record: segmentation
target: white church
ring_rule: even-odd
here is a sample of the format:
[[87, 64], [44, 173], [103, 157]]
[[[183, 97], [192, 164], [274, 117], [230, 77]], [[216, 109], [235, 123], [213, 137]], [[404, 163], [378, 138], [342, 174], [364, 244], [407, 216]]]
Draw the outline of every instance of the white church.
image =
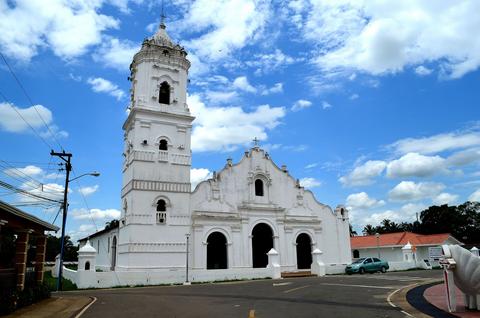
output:
[[348, 211], [340, 205], [335, 210], [317, 201], [312, 192], [305, 189], [289, 173], [286, 166], [278, 167], [269, 156], [257, 143], [236, 163], [228, 158], [224, 167], [211, 178], [198, 184], [192, 193], [190, 181], [192, 123], [195, 119], [190, 112], [186, 101], [189, 63], [185, 49], [170, 40], [163, 22], [153, 37], [146, 39], [130, 65], [131, 95], [130, 112], [124, 124], [123, 182], [121, 191], [122, 211], [118, 226], [95, 233], [81, 240], [78, 271], [63, 270], [66, 277], [76, 281], [79, 287], [105, 287], [119, 285], [168, 283], [266, 277], [278, 278], [280, 273], [304, 271], [319, 275], [343, 272], [346, 264], [351, 261]]

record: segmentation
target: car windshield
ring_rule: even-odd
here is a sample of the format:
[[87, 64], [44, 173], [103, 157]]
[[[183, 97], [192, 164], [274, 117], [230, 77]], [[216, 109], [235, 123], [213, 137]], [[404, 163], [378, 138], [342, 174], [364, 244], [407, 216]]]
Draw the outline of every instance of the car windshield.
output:
[[361, 258], [359, 259], [352, 263], [352, 264], [356, 264], [361, 263], [365, 260], [365, 258]]

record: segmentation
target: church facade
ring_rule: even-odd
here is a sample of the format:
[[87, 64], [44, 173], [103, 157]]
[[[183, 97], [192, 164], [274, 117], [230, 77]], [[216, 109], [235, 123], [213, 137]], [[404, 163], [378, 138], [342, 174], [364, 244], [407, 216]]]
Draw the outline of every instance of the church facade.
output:
[[[90, 244], [97, 249], [96, 266], [106, 271], [147, 273], [184, 271], [187, 266], [198, 280], [205, 280], [230, 277], [228, 273], [241, 273], [243, 278], [256, 277], [269, 263], [268, 252], [277, 252], [277, 262], [282, 272], [310, 270], [312, 263], [312, 251], [319, 255], [327, 273], [343, 272], [345, 265], [351, 261], [348, 212], [342, 205], [334, 209], [317, 201], [312, 192], [303, 188], [284, 166], [278, 167], [266, 152], [256, 144], [236, 164], [229, 158], [219, 172], [214, 172], [213, 177], [198, 184], [192, 192], [190, 182], [192, 124], [194, 120], [186, 103], [189, 63], [185, 49], [170, 40], [163, 22], [154, 36], [145, 40], [130, 66], [131, 94], [130, 112], [123, 126], [124, 133], [122, 209], [118, 227], [90, 236]], [[80, 244], [86, 244], [86, 238]]]

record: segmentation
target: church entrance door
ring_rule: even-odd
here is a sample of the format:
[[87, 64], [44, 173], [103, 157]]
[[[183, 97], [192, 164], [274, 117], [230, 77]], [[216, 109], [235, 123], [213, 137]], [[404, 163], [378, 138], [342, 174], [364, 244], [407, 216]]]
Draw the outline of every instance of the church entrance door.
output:
[[116, 257], [117, 241], [116, 236], [114, 236], [112, 241], [111, 252], [112, 252], [111, 259], [111, 270], [115, 270], [116, 262]]
[[265, 268], [268, 264], [268, 257], [267, 253], [273, 248], [273, 232], [270, 226], [264, 223], [259, 223], [253, 228], [252, 233], [252, 245], [253, 267], [256, 268]]
[[304, 233], [301, 234], [297, 236], [296, 243], [297, 261], [297, 265], [298, 269], [310, 269], [311, 267], [312, 260], [311, 245], [311, 240], [309, 235]]
[[207, 241], [207, 269], [227, 269], [227, 242], [226, 238], [222, 233], [218, 232], [213, 232], [208, 236]]

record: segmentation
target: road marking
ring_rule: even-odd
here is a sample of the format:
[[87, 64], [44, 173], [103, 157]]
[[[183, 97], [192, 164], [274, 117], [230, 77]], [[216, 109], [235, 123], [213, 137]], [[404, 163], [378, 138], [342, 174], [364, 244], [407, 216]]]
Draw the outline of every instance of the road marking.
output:
[[249, 311], [249, 315], [248, 318], [255, 318], [255, 309], [254, 311], [253, 309]]
[[74, 318], [78, 318], [93, 304], [97, 299], [97, 298], [92, 296], [91, 299], [93, 300], [83, 308]]
[[393, 289], [397, 287], [392, 286], [378, 286], [364, 285], [346, 284], [328, 283], [321, 283], [320, 285], [338, 286], [356, 287], [366, 288], [370, 288], [387, 289]]
[[283, 286], [293, 284], [290, 282], [285, 282], [281, 283], [273, 283], [273, 285], [274, 287], [279, 286]]
[[[387, 302], [393, 307], [395, 308], [399, 308], [398, 306], [394, 304], [391, 300], [392, 296], [396, 294], [398, 292], [403, 289], [406, 289], [412, 287], [416, 285], [418, 285], [418, 283], [414, 283], [397, 289], [389, 294], [387, 298]], [[407, 312], [403, 310], [401, 310], [401, 312], [410, 317], [415, 317], [413, 316]]]
[[284, 293], [288, 293], [301, 289], [305, 288], [310, 286], [311, 285], [307, 285], [303, 286], [287, 290], [284, 291]]

